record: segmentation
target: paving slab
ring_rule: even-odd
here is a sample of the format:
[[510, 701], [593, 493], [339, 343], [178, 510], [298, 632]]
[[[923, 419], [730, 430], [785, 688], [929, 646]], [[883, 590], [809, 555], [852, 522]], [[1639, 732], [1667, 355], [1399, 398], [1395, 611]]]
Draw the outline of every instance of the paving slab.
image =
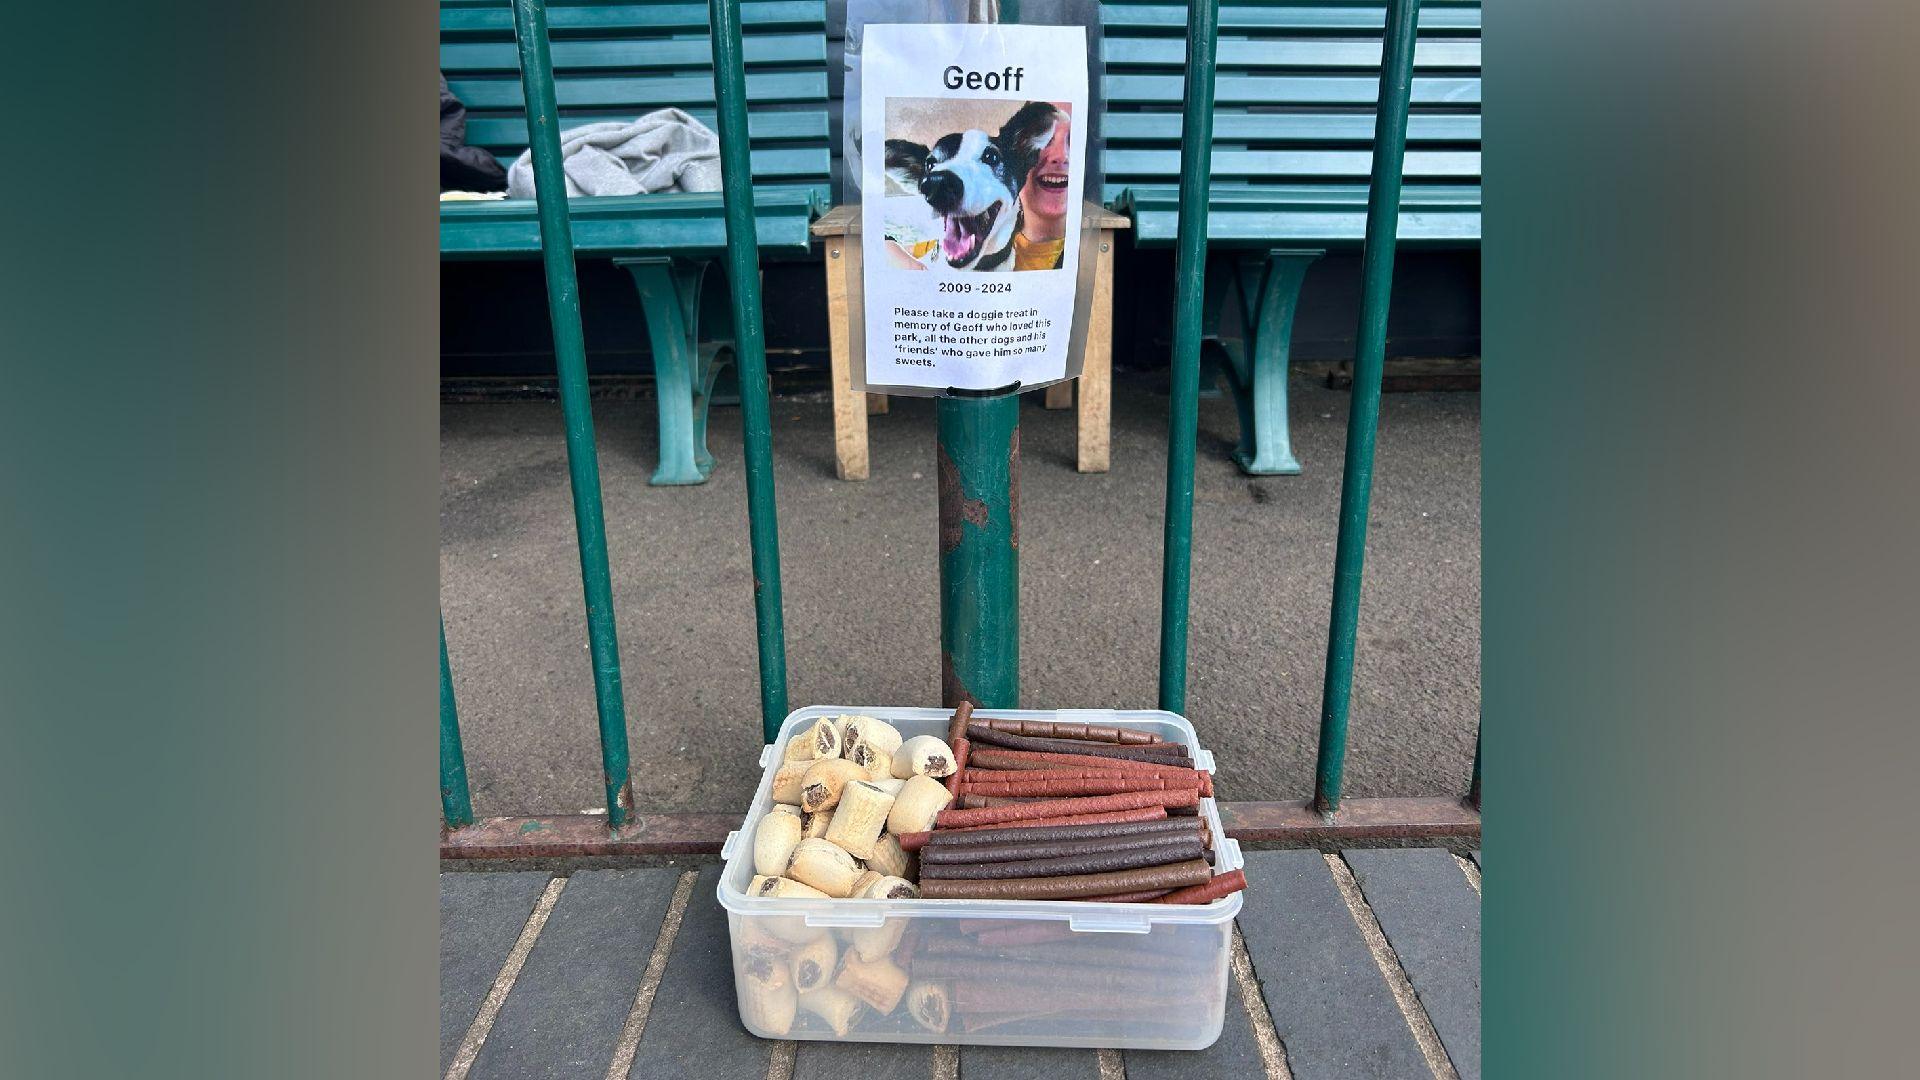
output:
[[1089, 1049], [1059, 1049], [988, 1046], [965, 1046], [960, 1048], [960, 1080], [1100, 1080], [1097, 1051]]
[[727, 917], [715, 894], [722, 867], [715, 865], [700, 870], [629, 1074], [633, 1080], [681, 1080], [691, 1076], [752, 1079], [766, 1076], [774, 1044], [750, 1034], [739, 1021]]
[[[1222, 1033], [1211, 1046], [1199, 1051], [1161, 1051], [1127, 1050], [1124, 1055], [1127, 1080], [1202, 1080], [1215, 1077], [1251, 1080], [1265, 1075], [1264, 1065], [1248, 1014], [1241, 1001], [1238, 974], [1230, 976]], [[971, 1080], [963, 1069], [962, 1080]]]
[[793, 1080], [931, 1080], [933, 1047], [926, 1045], [863, 1043], [834, 1043], [803, 1041], [798, 1043]]
[[442, 1072], [447, 1068], [551, 876], [543, 872], [514, 872], [510, 873], [445, 873], [439, 877], [440, 929], [440, 1039]]
[[1246, 854], [1247, 899], [1238, 920], [1257, 976], [1295, 1080], [1405, 1080], [1430, 1076], [1426, 1061], [1318, 851], [1253, 851]]
[[585, 871], [573, 874], [549, 917], [470, 1072], [471, 1080], [535, 1080], [604, 1075], [655, 945], [679, 872], [665, 867], [648, 869]]
[[1353, 850], [1344, 853], [1367, 900], [1462, 1080], [1479, 1080], [1481, 1052], [1480, 901], [1452, 855], [1438, 848], [1387, 850]]

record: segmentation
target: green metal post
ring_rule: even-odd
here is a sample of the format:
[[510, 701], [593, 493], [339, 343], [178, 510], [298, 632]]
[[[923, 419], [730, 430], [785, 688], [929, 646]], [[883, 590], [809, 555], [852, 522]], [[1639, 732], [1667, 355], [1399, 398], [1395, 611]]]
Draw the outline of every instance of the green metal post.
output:
[[953, 708], [966, 699], [984, 708], [1013, 708], [1019, 705], [1019, 583], [1018, 576], [1019, 398], [1014, 393], [941, 399], [936, 402], [941, 607], [942, 695], [944, 707]]
[[772, 743], [787, 712], [787, 683], [768, 379], [765, 360], [760, 276], [754, 210], [739, 0], [709, 0], [711, 32], [727, 238], [727, 257], [743, 428], [764, 740]]
[[617, 829], [624, 824], [632, 803], [622, 685], [579, 301], [579, 295], [559, 142], [558, 117], [551, 63], [544, 0], [514, 0], [513, 13], [534, 170], [543, 255], [562, 406], [599, 724], [609, 828]]
[[1218, 0], [1194, 0], [1189, 6], [1176, 265], [1176, 308], [1170, 382], [1168, 453], [1164, 524], [1159, 696], [1159, 708], [1181, 714], [1185, 708], [1194, 472], [1204, 302], [1218, 9]]
[[1363, 288], [1348, 425], [1317, 765], [1316, 808], [1326, 816], [1337, 812], [1341, 793], [1370, 493], [1400, 201], [1401, 181], [1419, 0], [1390, 0], [1385, 34], [1362, 268]]
[[440, 785], [443, 807], [443, 819], [448, 829], [456, 829], [472, 824], [473, 817], [468, 779], [442, 620], [440, 630]]
[[1481, 804], [1481, 729], [1477, 725], [1476, 732], [1476, 745], [1468, 800], [1475, 809], [1479, 809]]

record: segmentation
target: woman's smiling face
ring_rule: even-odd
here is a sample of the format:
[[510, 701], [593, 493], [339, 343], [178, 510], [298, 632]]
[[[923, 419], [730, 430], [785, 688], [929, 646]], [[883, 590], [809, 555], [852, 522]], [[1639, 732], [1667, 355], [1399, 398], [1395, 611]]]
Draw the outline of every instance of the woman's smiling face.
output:
[[1063, 113], [1047, 146], [1042, 149], [1037, 163], [1028, 178], [1022, 193], [1022, 204], [1030, 214], [1043, 218], [1063, 218], [1067, 212], [1068, 188], [1068, 168], [1070, 141], [1070, 119]]

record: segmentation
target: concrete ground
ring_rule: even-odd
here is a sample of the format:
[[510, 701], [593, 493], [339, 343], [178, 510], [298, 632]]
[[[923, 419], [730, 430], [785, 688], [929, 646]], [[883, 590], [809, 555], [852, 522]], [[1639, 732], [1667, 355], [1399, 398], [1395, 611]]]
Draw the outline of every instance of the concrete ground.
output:
[[[481, 815], [574, 812], [602, 805], [595, 712], [559, 405], [551, 402], [443, 405], [441, 597], [476, 809]], [[742, 812], [759, 777], [760, 719], [738, 410], [716, 410], [710, 444], [719, 466], [703, 488], [648, 487], [656, 451], [652, 401], [597, 401], [595, 410], [636, 795], [642, 809]], [[1227, 458], [1238, 429], [1229, 398], [1202, 399], [1196, 487], [1188, 715], [1218, 757], [1220, 796], [1234, 800], [1303, 799], [1311, 794], [1348, 395], [1296, 371], [1291, 414], [1302, 476], [1248, 479]], [[1376, 467], [1347, 769], [1350, 796], [1438, 795], [1466, 790], [1479, 711], [1480, 523], [1479, 395], [1473, 393], [1386, 395]], [[791, 705], [937, 705], [939, 683], [932, 402], [895, 398], [890, 415], [871, 417], [872, 480], [853, 484], [834, 479], [830, 405], [818, 392], [773, 401]], [[1075, 473], [1073, 414], [1043, 411], [1031, 394], [1022, 418], [1022, 705], [1029, 707], [1152, 708], [1156, 699], [1166, 403], [1163, 372], [1116, 379], [1111, 472]]]

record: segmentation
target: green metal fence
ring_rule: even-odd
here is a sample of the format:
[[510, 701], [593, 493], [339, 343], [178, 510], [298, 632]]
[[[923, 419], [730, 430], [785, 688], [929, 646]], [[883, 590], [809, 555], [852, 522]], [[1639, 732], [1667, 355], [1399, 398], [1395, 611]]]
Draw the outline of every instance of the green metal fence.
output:
[[[1012, 393], [940, 399], [937, 406], [943, 699], [950, 706], [964, 699], [989, 707], [1013, 707], [1018, 702], [1018, 398]], [[1419, 0], [1388, 0], [1362, 271], [1363, 291], [1343, 478], [1314, 804], [1330, 820], [1340, 809], [1365, 546]], [[610, 829], [617, 834], [633, 809], [621, 679], [571, 233], [561, 167], [558, 124], [544, 0], [511, 0], [525, 97], [588, 623]], [[709, 0], [731, 291], [744, 431], [764, 737], [771, 742], [788, 709], [768, 381], [765, 364], [738, 0]], [[1199, 0], [1189, 6], [1163, 554], [1160, 708], [1185, 712], [1190, 566], [1218, 8], [1218, 0]], [[441, 786], [444, 822], [452, 830], [473, 824], [473, 815], [443, 626], [441, 637]], [[1480, 804], [1480, 749], [1477, 737], [1469, 801]]]

